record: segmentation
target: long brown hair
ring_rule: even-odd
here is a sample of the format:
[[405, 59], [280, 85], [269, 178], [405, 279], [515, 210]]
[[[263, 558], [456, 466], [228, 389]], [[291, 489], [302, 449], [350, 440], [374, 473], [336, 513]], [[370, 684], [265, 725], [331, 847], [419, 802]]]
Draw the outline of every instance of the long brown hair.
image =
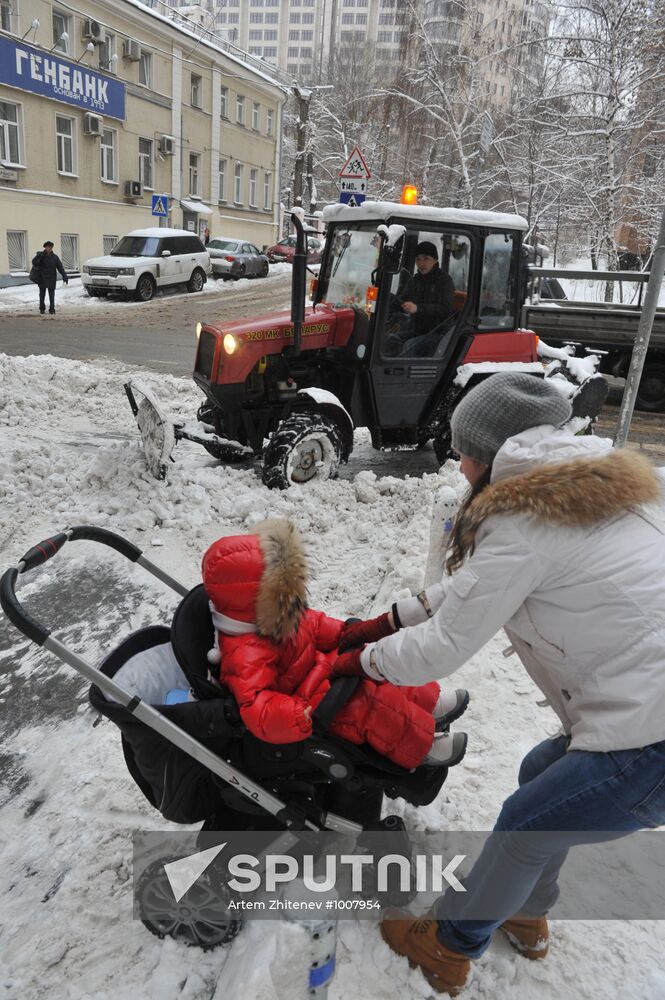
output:
[[456, 517], [446, 558], [445, 569], [447, 575], [451, 575], [461, 567], [467, 555], [473, 554], [475, 543], [468, 547], [463, 541], [465, 516], [469, 507], [474, 500], [490, 483], [492, 469], [490, 465], [470, 489], [464, 500]]

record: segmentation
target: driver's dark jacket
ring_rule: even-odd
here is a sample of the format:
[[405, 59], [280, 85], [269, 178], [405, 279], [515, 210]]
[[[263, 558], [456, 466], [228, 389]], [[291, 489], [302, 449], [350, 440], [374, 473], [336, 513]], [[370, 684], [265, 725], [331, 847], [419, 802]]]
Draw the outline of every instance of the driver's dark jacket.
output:
[[437, 266], [424, 276], [418, 272], [411, 277], [400, 291], [398, 296], [401, 303], [410, 301], [416, 304], [417, 312], [411, 316], [415, 336], [426, 334], [452, 313], [455, 287], [451, 277]]

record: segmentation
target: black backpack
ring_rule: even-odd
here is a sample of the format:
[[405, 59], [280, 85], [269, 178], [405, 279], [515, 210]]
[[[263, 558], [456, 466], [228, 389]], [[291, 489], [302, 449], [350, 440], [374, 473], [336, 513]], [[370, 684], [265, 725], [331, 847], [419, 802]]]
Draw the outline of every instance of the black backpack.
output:
[[[39, 284], [41, 275], [40, 267], [42, 252], [40, 251], [35, 257], [30, 271], [29, 274], [29, 279], [31, 282]], [[36, 265], [34, 261], [38, 259], [38, 263]]]

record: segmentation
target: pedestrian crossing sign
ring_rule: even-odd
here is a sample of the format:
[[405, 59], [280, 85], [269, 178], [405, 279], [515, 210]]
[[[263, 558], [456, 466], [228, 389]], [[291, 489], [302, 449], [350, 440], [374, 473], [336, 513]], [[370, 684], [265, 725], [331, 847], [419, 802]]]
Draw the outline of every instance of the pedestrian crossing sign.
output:
[[168, 215], [168, 195], [158, 195], [152, 194], [152, 216], [167, 217]]

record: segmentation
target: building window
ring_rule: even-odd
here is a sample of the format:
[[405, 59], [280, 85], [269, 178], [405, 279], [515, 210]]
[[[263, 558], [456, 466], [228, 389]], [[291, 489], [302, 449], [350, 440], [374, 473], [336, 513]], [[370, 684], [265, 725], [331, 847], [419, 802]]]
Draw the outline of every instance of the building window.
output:
[[310, 58], [311, 60], [312, 54], [312, 47], [300, 47], [300, 58]]
[[277, 41], [278, 37], [278, 32], [275, 30], [266, 30], [264, 33], [264, 41]]
[[219, 175], [219, 192], [218, 197], [220, 201], [226, 201], [226, 183], [227, 161], [226, 159], [219, 159], [219, 165], [218, 169]]
[[104, 41], [99, 47], [99, 68], [108, 72], [117, 73], [116, 42], [116, 35], [107, 32]]
[[150, 87], [152, 83], [152, 53], [147, 52], [142, 49], [141, 52], [139, 64], [139, 84], [148, 87]]
[[199, 186], [200, 180], [200, 164], [201, 156], [197, 153], [189, 153], [189, 191], [190, 195], [199, 196], [200, 194]]
[[153, 140], [143, 138], [139, 138], [139, 178], [144, 188], [153, 189]]
[[23, 146], [21, 106], [13, 103], [0, 101], [0, 160], [7, 166], [16, 166], [21, 165], [21, 154]]
[[[293, 46], [288, 48], [287, 53], [288, 58], [298, 58], [298, 46]], [[292, 69], [288, 69], [288, 72], [295, 72], [295, 67]]]
[[27, 231], [7, 231], [8, 261], [10, 271], [27, 271]]
[[242, 192], [243, 170], [242, 164], [236, 162], [234, 177], [234, 200], [236, 204], [242, 204]]
[[313, 30], [303, 30], [301, 34], [301, 39], [304, 41], [313, 41]]
[[278, 24], [279, 19], [279, 15], [276, 13], [267, 13], [265, 16], [265, 24]]
[[290, 30], [288, 36], [288, 41], [298, 41], [300, 38], [300, 30]]
[[116, 235], [103, 235], [103, 255], [107, 255], [110, 254], [116, 244], [119, 240], [119, 237]]
[[257, 192], [258, 170], [254, 168], [250, 169], [249, 190], [249, 203], [250, 207], [257, 207]]
[[222, 118], [228, 119], [228, 88], [224, 86], [220, 88], [220, 114]]
[[367, 25], [367, 14], [357, 14], [356, 16], [355, 23], [358, 25]]
[[0, 28], [7, 32], [12, 32], [12, 8], [10, 2], [0, 2]]
[[301, 13], [291, 13], [289, 19], [289, 24], [301, 24]]
[[272, 109], [268, 109], [266, 113], [266, 133], [269, 137], [273, 135], [274, 125], [274, 113]]
[[264, 210], [270, 210], [271, 206], [271, 173], [265, 172], [264, 175], [264, 193], [263, 202]]
[[103, 181], [110, 183], [117, 183], [117, 131], [110, 129], [105, 129], [102, 134], [100, 147], [101, 159], [101, 177]]
[[70, 44], [71, 38], [71, 17], [61, 11], [55, 10], [52, 13], [52, 41], [54, 50], [64, 53], [69, 53], [71, 50]]
[[248, 34], [250, 41], [263, 41], [263, 30], [250, 30]]
[[263, 59], [276, 59], [277, 55], [277, 48], [273, 46], [274, 47], [264, 47], [263, 54]]
[[75, 119], [66, 116], [56, 115], [57, 169], [59, 173], [67, 175], [75, 175], [77, 170], [75, 143]]
[[250, 17], [249, 19], [251, 24], [263, 24], [264, 19], [264, 15], [261, 13], [250, 13]]
[[260, 104], [256, 102], [253, 102], [252, 111], [252, 129], [258, 131], [260, 127]]
[[241, 95], [237, 94], [236, 97], [236, 120], [238, 124], [244, 125], [245, 119], [245, 97]]
[[190, 102], [192, 107], [201, 108], [202, 106], [202, 77], [191, 73], [191, 98]]
[[354, 15], [351, 13], [343, 13], [341, 19], [341, 24], [348, 25], [353, 24]]
[[302, 18], [302, 24], [314, 24], [314, 13], [303, 13]]
[[66, 272], [79, 271], [79, 238], [78, 234], [60, 234], [61, 248], [61, 258], [63, 267]]

